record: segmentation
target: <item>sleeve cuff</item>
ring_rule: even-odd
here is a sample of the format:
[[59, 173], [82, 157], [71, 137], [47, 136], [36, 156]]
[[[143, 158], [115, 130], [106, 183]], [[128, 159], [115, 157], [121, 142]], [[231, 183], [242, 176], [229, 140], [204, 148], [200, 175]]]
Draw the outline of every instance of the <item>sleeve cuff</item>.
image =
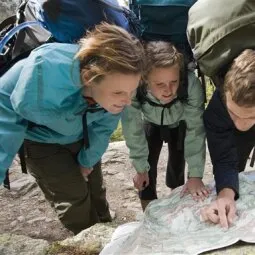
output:
[[239, 198], [239, 180], [238, 171], [227, 168], [222, 167], [218, 169], [214, 169], [214, 175], [216, 188], [217, 194], [223, 189], [225, 188], [229, 188], [233, 190], [235, 193], [235, 200]]
[[147, 161], [146, 162], [145, 164], [141, 164], [133, 162], [133, 165], [136, 171], [136, 172], [141, 173], [148, 172], [150, 170], [150, 166]]
[[189, 170], [188, 174], [188, 178], [195, 177], [199, 178], [203, 178], [203, 173], [204, 171], [200, 169], [191, 169], [193, 170]]
[[219, 192], [225, 188], [228, 188], [233, 190], [235, 194], [234, 200], [235, 199], [236, 201], [239, 197], [238, 187], [228, 186], [226, 186], [222, 187], [224, 186], [218, 187], [216, 185], [216, 191], [218, 195], [219, 193]]

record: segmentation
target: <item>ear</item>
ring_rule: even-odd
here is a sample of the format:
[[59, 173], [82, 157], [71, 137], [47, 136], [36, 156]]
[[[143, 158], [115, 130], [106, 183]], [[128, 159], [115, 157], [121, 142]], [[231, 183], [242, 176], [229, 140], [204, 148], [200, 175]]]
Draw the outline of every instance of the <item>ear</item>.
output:
[[89, 70], [84, 70], [82, 73], [82, 78], [84, 85], [84, 86], [88, 87], [92, 85], [92, 81], [90, 81]]

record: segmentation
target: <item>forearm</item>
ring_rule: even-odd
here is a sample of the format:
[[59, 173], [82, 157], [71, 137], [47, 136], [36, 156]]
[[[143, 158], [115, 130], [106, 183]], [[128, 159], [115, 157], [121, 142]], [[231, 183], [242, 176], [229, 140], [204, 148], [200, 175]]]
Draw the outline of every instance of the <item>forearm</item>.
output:
[[194, 77], [194, 84], [191, 86], [189, 86], [189, 96], [187, 104], [185, 106], [185, 119], [187, 126], [185, 141], [185, 158], [188, 164], [189, 177], [203, 177], [205, 162], [206, 145], [205, 144], [205, 132], [203, 120], [204, 106], [204, 96], [201, 85], [198, 79]]
[[4, 180], [6, 171], [10, 166], [23, 141], [24, 139], [25, 134], [27, 126], [27, 121], [23, 120], [13, 112], [10, 112], [9, 115], [4, 115], [4, 111], [2, 109], [0, 119], [0, 184]]
[[142, 114], [141, 110], [137, 106], [137, 108], [132, 105], [126, 109], [122, 116], [122, 123], [123, 133], [126, 143], [126, 144], [129, 149], [129, 156], [131, 160], [133, 165], [137, 172], [141, 173], [149, 170], [148, 156], [149, 154], [148, 146], [143, 125]]
[[185, 141], [185, 158], [187, 162], [188, 166], [188, 176], [191, 177], [198, 177], [202, 178], [203, 177], [205, 162], [206, 147], [205, 142], [205, 133], [203, 128], [201, 128], [200, 133], [198, 129], [197, 132], [194, 131], [193, 134], [188, 132]]
[[123, 130], [125, 130], [123, 133], [125, 138], [126, 144], [129, 149], [129, 157], [131, 160], [134, 167], [137, 172], [141, 173], [149, 170], [150, 167], [148, 161], [148, 157], [149, 153], [147, 141], [145, 135], [144, 130], [141, 126], [139, 133], [137, 129], [136, 135], [135, 133], [130, 132], [125, 128], [125, 124]]

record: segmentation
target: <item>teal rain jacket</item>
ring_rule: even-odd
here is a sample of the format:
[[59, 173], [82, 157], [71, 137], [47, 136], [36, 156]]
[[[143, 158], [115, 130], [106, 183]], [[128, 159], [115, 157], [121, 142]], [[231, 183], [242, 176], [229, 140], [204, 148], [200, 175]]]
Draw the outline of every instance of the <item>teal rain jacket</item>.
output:
[[[50, 44], [46, 44], [34, 50], [27, 59], [20, 61], [0, 78], [0, 183], [2, 183], [5, 176], [6, 169], [10, 166], [15, 155], [23, 142], [24, 139], [45, 143], [52, 143], [67, 144], [75, 142], [83, 138], [83, 115], [85, 111], [89, 106], [82, 94], [82, 87], [79, 70], [79, 60], [73, 59], [80, 46], [72, 44], [67, 44], [54, 43]], [[101, 157], [107, 148], [110, 136], [116, 127], [120, 118], [120, 114], [115, 115], [102, 110], [93, 113], [87, 112], [87, 127], [90, 147], [86, 149], [84, 146], [78, 155], [78, 160], [81, 165], [85, 167], [92, 167]], [[36, 124], [32, 129], [28, 128], [29, 121]]]

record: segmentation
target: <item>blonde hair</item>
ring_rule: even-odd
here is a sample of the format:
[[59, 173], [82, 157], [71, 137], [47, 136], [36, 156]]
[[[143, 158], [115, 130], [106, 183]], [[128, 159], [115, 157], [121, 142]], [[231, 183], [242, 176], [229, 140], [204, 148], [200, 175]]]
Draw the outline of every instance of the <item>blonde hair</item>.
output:
[[148, 75], [152, 70], [153, 68], [170, 67], [177, 64], [180, 68], [180, 72], [182, 73], [184, 69], [184, 59], [182, 54], [178, 52], [176, 48], [170, 42], [158, 41], [151, 41], [153, 42], [148, 42], [145, 46], [146, 62], [145, 79], [146, 79]]
[[89, 81], [99, 82], [106, 75], [111, 73], [118, 72], [125, 74], [138, 74], [143, 72], [144, 64], [144, 51], [142, 46], [138, 39], [133, 36], [123, 29], [117, 26], [104, 23], [102, 23], [94, 28], [94, 30], [88, 32], [84, 38], [80, 40], [80, 48], [76, 56], [80, 62], [80, 66], [81, 78], [84, 84], [85, 78], [86, 76]]
[[251, 107], [255, 106], [255, 50], [247, 49], [242, 52], [237, 58], [235, 58], [229, 70], [226, 74], [223, 87], [224, 96], [226, 96], [226, 92], [230, 92], [232, 99], [238, 106], [243, 107]]

